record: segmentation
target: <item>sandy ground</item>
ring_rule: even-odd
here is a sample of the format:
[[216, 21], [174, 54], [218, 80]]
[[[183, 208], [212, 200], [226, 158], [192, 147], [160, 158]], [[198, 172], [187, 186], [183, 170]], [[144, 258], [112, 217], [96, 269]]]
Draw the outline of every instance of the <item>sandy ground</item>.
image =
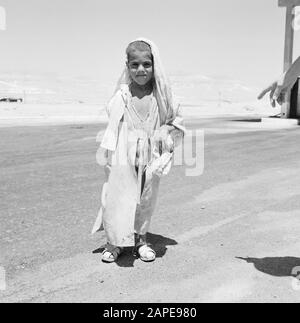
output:
[[17, 126], [32, 126], [49, 125], [66, 124], [93, 123], [106, 122], [107, 120], [103, 107], [99, 105], [75, 104], [34, 104], [12, 103], [0, 103], [0, 127]]
[[101, 233], [91, 237], [90, 232], [99, 207], [100, 192], [104, 177], [102, 170], [96, 163], [96, 153], [98, 146], [95, 139], [99, 130], [104, 127], [99, 124], [32, 127], [9, 127], [0, 129], [0, 140], [1, 208], [0, 265], [6, 269], [7, 287], [5, 291], [0, 291], [0, 302], [228, 302], [300, 302], [300, 290], [298, 282], [294, 277], [300, 264], [300, 172], [299, 127], [275, 129], [262, 127], [258, 116], [248, 117], [234, 117], [194, 120], [187, 123], [188, 129], [202, 129], [205, 133], [205, 166], [202, 176], [186, 177], [186, 166], [175, 166], [170, 175], [162, 180], [159, 204], [153, 220], [149, 238], [157, 252], [157, 260], [149, 265], [132, 257], [130, 248], [114, 265], [101, 263], [100, 247], [105, 243], [105, 236]]

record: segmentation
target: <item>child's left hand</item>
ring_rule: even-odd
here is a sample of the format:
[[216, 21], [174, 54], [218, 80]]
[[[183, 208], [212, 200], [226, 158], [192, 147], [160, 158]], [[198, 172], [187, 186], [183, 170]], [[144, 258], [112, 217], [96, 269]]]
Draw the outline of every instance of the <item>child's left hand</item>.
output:
[[166, 141], [169, 134], [169, 130], [167, 125], [164, 125], [160, 127], [159, 130], [156, 130], [154, 136], [154, 140], [157, 142], [161, 141], [165, 142]]
[[174, 141], [170, 140], [170, 127], [167, 125], [162, 125], [159, 130], [155, 131], [154, 137], [154, 141], [158, 143], [159, 143], [161, 140], [163, 148], [162, 146], [163, 151], [168, 150], [166, 151], [171, 151], [173, 148], [173, 142]]

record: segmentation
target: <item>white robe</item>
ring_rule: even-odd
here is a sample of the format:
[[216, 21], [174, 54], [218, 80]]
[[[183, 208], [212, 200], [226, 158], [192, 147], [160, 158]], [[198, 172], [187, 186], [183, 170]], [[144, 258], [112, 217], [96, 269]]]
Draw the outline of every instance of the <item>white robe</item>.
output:
[[[137, 176], [134, 163], [131, 161], [135, 159], [136, 153], [136, 145], [132, 145], [138, 138], [128, 122], [124, 122], [126, 115], [126, 109], [128, 104], [128, 98], [131, 95], [128, 87], [129, 81], [127, 69], [125, 69], [119, 82], [116, 92], [108, 105], [107, 110], [109, 117], [109, 122], [102, 140], [101, 146], [106, 152], [110, 152], [112, 165], [110, 171], [108, 182], [102, 193], [104, 205], [101, 208], [92, 231], [93, 233], [104, 229], [107, 237], [107, 242], [112, 245], [121, 247], [134, 246], [134, 232], [143, 235], [148, 232], [152, 215], [154, 211], [157, 199], [160, 179], [156, 173], [146, 172], [146, 176], [143, 193], [140, 195], [141, 178]], [[153, 130], [157, 129], [161, 126], [166, 124], [175, 126], [173, 139], [183, 134], [185, 130], [183, 124], [183, 120], [179, 114], [179, 106], [174, 105], [169, 85], [164, 74], [157, 49], [155, 45], [149, 41], [145, 41], [151, 45], [155, 69], [154, 71], [155, 83], [153, 94], [155, 98], [157, 116], [151, 116], [159, 121], [153, 124]], [[153, 148], [150, 154], [150, 159], [155, 159], [154, 148], [150, 145]], [[164, 175], [169, 171], [170, 167], [166, 167], [167, 171]], [[171, 166], [171, 160], [167, 163]], [[150, 138], [143, 138], [147, 141]]]

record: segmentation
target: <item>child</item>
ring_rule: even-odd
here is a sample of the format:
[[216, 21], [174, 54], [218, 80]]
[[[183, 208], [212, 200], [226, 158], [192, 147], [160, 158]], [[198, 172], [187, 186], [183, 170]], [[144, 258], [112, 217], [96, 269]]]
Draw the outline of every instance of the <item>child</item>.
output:
[[135, 246], [136, 255], [143, 261], [147, 262], [154, 261], [156, 256], [155, 252], [147, 242], [146, 236], [149, 229], [151, 219], [157, 199], [160, 177], [167, 174], [170, 170], [175, 142], [182, 137], [184, 130], [182, 119], [178, 114], [178, 108], [173, 103], [171, 91], [162, 67], [156, 46], [151, 42], [141, 38], [129, 44], [126, 51], [127, 57], [126, 67], [118, 83], [116, 91], [107, 108], [109, 122], [100, 146], [105, 150], [105, 155], [107, 162], [105, 169], [107, 176], [107, 183], [104, 184], [102, 192], [102, 205], [92, 233], [104, 229], [107, 237], [108, 243], [102, 254], [102, 262], [115, 262], [125, 247]]

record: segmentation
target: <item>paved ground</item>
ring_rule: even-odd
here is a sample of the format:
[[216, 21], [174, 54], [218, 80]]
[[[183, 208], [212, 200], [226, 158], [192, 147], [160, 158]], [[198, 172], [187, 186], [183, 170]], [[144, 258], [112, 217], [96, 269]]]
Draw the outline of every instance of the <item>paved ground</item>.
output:
[[7, 291], [0, 291], [0, 302], [159, 302], [300, 302], [300, 286], [295, 278], [300, 261], [300, 131], [298, 127], [287, 129], [265, 129], [256, 119], [220, 118], [189, 122], [189, 128], [205, 129], [205, 166], [203, 176], [187, 177], [183, 166], [174, 167], [170, 175], [162, 180], [160, 201], [152, 225], [150, 240], [159, 254], [155, 263], [147, 264], [133, 258], [128, 249], [116, 264], [107, 265], [100, 261], [99, 249], [106, 241], [102, 233], [91, 237], [90, 233], [99, 205], [100, 191], [104, 176], [101, 168], [97, 165], [95, 155], [98, 145], [94, 140], [101, 126], [93, 125], [0, 128], [0, 157], [0, 219], [1, 223], [0, 250], [0, 265], [6, 269]]

